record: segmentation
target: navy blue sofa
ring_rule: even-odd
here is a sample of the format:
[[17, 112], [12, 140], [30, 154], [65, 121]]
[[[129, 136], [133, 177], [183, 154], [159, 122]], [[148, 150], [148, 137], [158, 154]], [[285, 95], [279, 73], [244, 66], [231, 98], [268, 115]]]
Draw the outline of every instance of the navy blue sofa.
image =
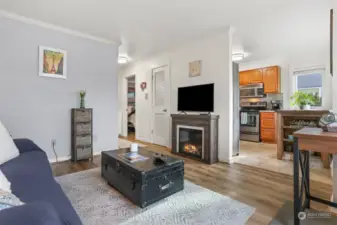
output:
[[0, 211], [0, 224], [3, 225], [82, 225], [81, 221], [76, 212], [73, 208], [70, 202], [62, 190], [60, 186], [55, 180], [47, 157], [44, 151], [42, 150], [30, 140], [26, 139], [15, 139], [14, 141], [20, 152], [19, 156], [1, 165], [0, 168], [11, 183], [12, 192], [25, 204], [21, 206], [14, 207]]

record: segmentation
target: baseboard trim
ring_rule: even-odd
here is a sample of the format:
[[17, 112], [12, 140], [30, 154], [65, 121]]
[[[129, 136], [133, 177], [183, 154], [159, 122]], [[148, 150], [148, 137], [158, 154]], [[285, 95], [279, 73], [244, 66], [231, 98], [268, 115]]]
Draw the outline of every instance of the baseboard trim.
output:
[[50, 163], [62, 162], [70, 160], [72, 158], [69, 156], [65, 157], [58, 157], [58, 161], [56, 161], [56, 158], [50, 158], [48, 159]]
[[[58, 157], [58, 161], [56, 161], [56, 158], [50, 158], [48, 159], [50, 163], [54, 163], [59, 162], [57, 163], [68, 161], [71, 159], [71, 156], [66, 156], [68, 157]], [[93, 154], [94, 156], [101, 155], [101, 152], [94, 152]]]
[[234, 163], [234, 161], [231, 157], [230, 159], [219, 159], [219, 162], [223, 163], [232, 164]]

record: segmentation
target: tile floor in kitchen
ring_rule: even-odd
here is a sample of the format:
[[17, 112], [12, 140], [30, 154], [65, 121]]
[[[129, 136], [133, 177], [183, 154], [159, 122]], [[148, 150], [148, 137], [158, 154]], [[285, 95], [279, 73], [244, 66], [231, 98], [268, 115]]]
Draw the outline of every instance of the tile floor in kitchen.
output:
[[[234, 158], [235, 163], [246, 165], [259, 168], [264, 169], [275, 172], [291, 175], [293, 174], [293, 161], [289, 159], [287, 160], [277, 160], [277, 148], [276, 144], [259, 143], [244, 141], [240, 141], [240, 155]], [[323, 168], [323, 164], [319, 156], [311, 156], [310, 161], [310, 165], [311, 171], [310, 175], [312, 180], [314, 180], [328, 184], [332, 184], [331, 171], [332, 170]]]

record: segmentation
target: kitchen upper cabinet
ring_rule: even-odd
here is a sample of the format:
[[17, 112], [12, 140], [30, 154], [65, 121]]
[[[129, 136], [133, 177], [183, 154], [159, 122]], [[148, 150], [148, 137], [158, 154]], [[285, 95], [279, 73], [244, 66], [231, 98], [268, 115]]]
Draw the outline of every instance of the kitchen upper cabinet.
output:
[[278, 66], [275, 66], [271, 67], [263, 68], [263, 74], [264, 92], [267, 93], [280, 93], [280, 77], [279, 72], [280, 70]]
[[262, 69], [254, 69], [256, 70], [251, 70], [250, 75], [250, 83], [263, 83], [263, 76]]
[[262, 83], [263, 81], [263, 73], [262, 69], [255, 69], [257, 70], [252, 70], [244, 71], [239, 73], [239, 81], [240, 85], [244, 85], [258, 83]]
[[280, 93], [280, 68], [277, 66], [271, 66], [273, 67], [268, 67], [264, 68], [245, 71], [240, 72], [239, 75], [239, 79], [240, 85], [245, 85], [249, 84], [262, 83], [264, 84], [264, 93], [273, 93], [275, 94]]
[[244, 72], [240, 72], [239, 75], [239, 84], [242, 85], [246, 85], [250, 83], [250, 71], [242, 71]]

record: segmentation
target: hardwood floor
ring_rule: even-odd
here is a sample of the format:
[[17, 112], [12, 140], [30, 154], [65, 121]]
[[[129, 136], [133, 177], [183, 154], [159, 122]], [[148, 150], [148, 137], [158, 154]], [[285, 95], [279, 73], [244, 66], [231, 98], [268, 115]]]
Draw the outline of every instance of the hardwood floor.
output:
[[[232, 198], [256, 208], [255, 212], [252, 217], [248, 220], [247, 224], [252, 225], [263, 225], [268, 224], [275, 215], [277, 211], [287, 200], [291, 200], [293, 196], [292, 182], [292, 176], [255, 168], [249, 166], [236, 164], [231, 165], [220, 163], [212, 165], [208, 165], [189, 159], [185, 158], [185, 179], [204, 187]], [[94, 168], [100, 166], [100, 156], [95, 156], [93, 162], [87, 161], [80, 162], [76, 164], [68, 161], [52, 165], [54, 175], [58, 176]], [[311, 181], [311, 191], [313, 195], [329, 200], [332, 192], [332, 185], [316, 181]], [[153, 145], [148, 145], [148, 149], [153, 151], [160, 152], [170, 155], [169, 149], [161, 146]], [[316, 203], [312, 203], [312, 208], [321, 211], [328, 211], [327, 207]]]

